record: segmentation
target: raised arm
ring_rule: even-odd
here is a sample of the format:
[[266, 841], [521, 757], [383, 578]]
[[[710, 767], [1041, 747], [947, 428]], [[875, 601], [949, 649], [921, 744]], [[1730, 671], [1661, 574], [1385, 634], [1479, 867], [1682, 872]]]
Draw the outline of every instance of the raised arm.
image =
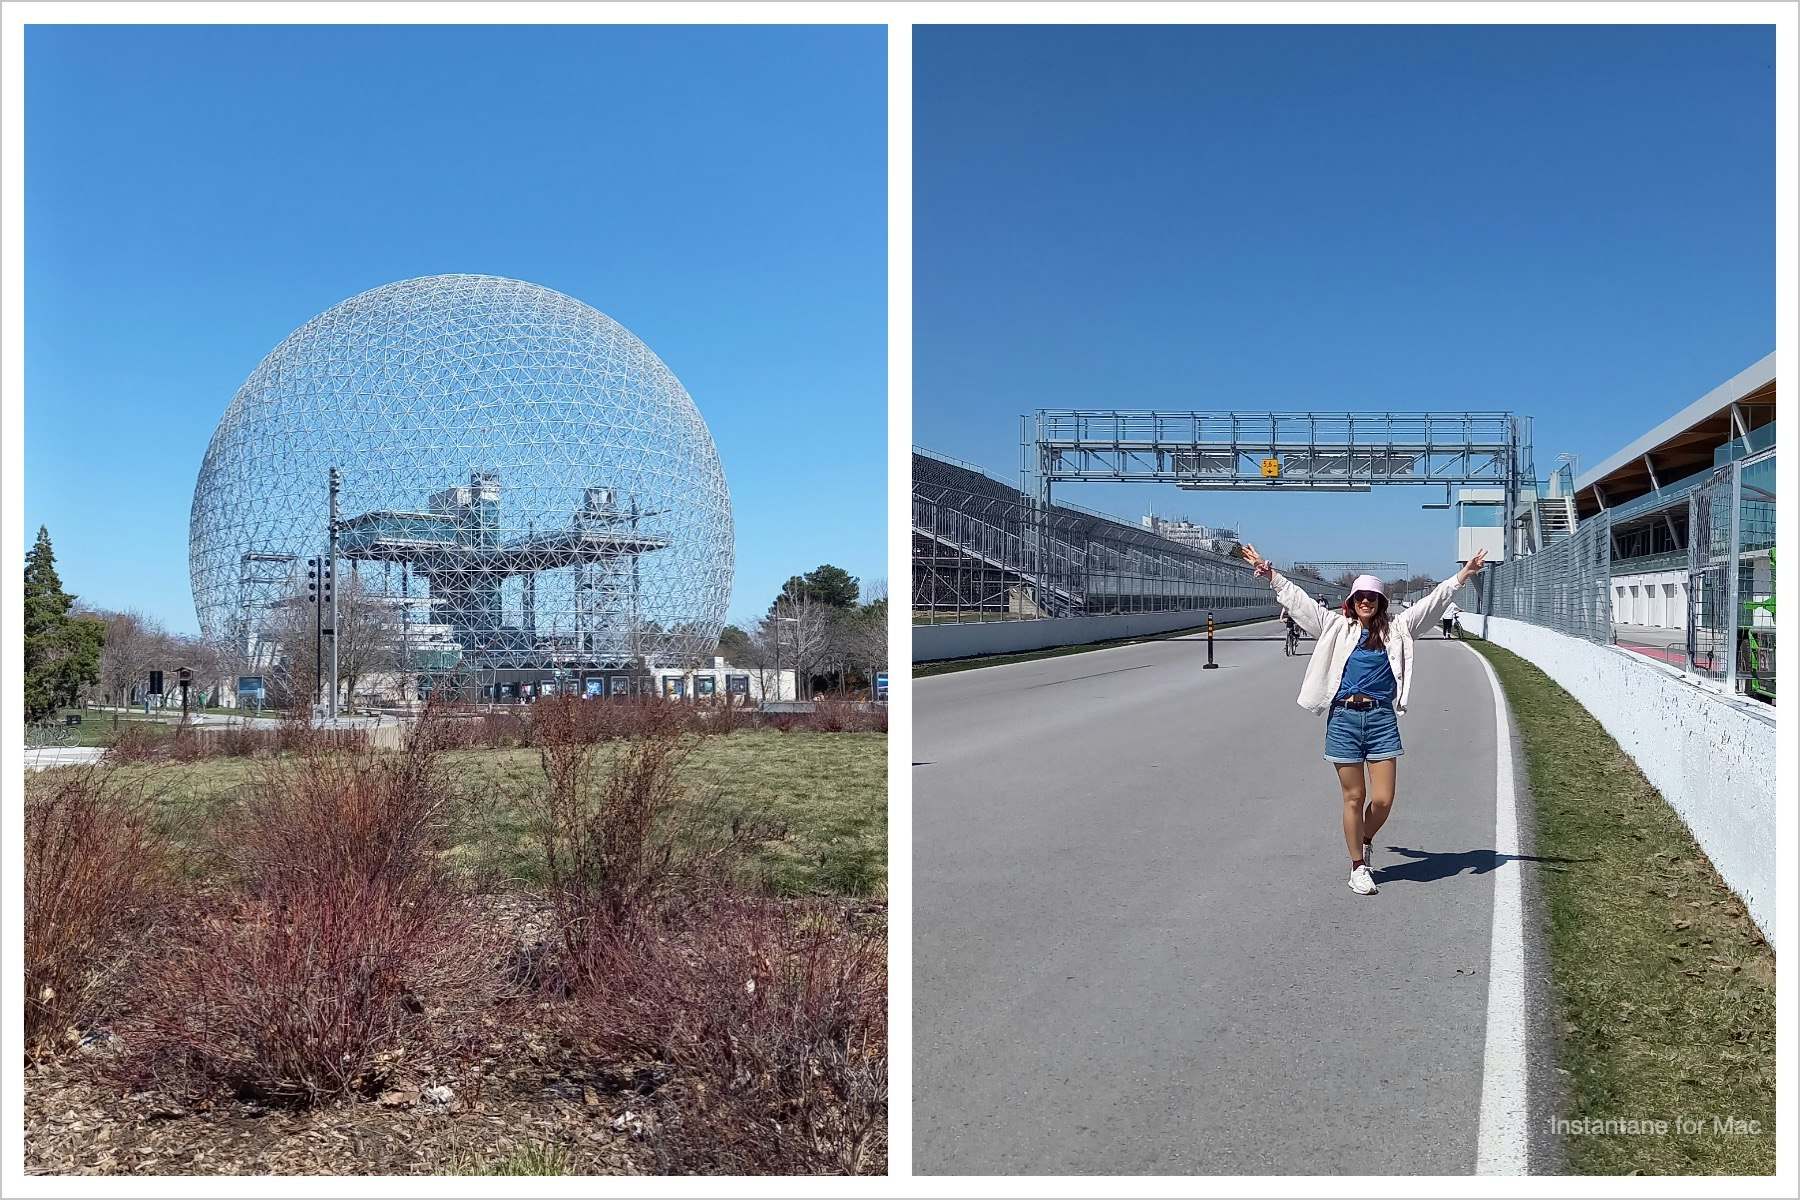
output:
[[1330, 610], [1320, 604], [1299, 587], [1274, 570], [1272, 564], [1258, 554], [1252, 544], [1241, 547], [1244, 560], [1251, 565], [1256, 576], [1269, 578], [1277, 593], [1279, 602], [1298, 625], [1316, 638], [1321, 635], [1326, 621], [1331, 615]]
[[1478, 550], [1456, 575], [1446, 580], [1418, 603], [1394, 617], [1393, 622], [1411, 636], [1421, 627], [1428, 627], [1439, 619], [1452, 602], [1458, 590], [1481, 569], [1485, 562], [1485, 550]]

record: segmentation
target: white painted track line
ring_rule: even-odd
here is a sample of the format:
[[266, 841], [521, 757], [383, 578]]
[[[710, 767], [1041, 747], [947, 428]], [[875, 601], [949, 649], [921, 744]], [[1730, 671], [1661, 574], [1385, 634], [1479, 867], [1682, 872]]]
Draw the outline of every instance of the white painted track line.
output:
[[1501, 861], [1495, 871], [1487, 1017], [1477, 1149], [1477, 1175], [1524, 1175], [1529, 1173], [1526, 1021], [1524, 1000], [1523, 913], [1514, 773], [1506, 698], [1491, 664], [1470, 646], [1485, 671], [1493, 692], [1496, 730], [1496, 799], [1495, 852]]

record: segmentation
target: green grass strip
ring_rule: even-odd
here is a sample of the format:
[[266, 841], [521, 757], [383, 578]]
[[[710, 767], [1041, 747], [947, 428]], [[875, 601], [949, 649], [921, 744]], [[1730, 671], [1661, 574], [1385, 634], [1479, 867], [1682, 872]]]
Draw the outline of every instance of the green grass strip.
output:
[[[1559, 1021], [1559, 1066], [1568, 1170], [1582, 1174], [1755, 1175], [1775, 1172], [1775, 954], [1679, 817], [1598, 722], [1536, 666], [1504, 649], [1475, 641], [1502, 681], [1523, 742], [1536, 814], [1535, 856], [1547, 860], [1541, 876]], [[1666, 1121], [1666, 1131], [1632, 1132], [1617, 1121]]]
[[[775, 818], [788, 828], [787, 839], [765, 844], [753, 862], [778, 895], [885, 896], [887, 887], [887, 734], [788, 732], [747, 730], [700, 740], [681, 770], [682, 784], [694, 795], [719, 797], [729, 812]], [[451, 860], [462, 869], [532, 887], [541, 883], [541, 856], [529, 815], [531, 795], [546, 786], [538, 750], [487, 749], [446, 752], [442, 763], [454, 789], [475, 801], [456, 837]], [[196, 872], [208, 868], [207, 839], [224, 826], [220, 822], [259, 787], [264, 764], [243, 758], [221, 757], [192, 763], [162, 763], [116, 768], [128, 778], [147, 778], [171, 827], [180, 830]], [[594, 771], [603, 776], [617, 747], [605, 743], [595, 752]]]
[[[1203, 621], [1197, 626], [1155, 634], [1150, 634], [1015, 653], [915, 663], [912, 671], [915, 679], [993, 666], [1052, 658], [1110, 648], [1187, 636], [1204, 631], [1206, 625]], [[1215, 632], [1233, 627], [1275, 620], [1272, 616], [1224, 622], [1214, 621]]]

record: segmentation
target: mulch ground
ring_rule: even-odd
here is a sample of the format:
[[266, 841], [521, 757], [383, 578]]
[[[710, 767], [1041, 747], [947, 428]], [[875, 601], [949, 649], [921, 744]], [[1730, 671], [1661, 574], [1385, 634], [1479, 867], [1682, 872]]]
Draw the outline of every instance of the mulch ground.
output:
[[[608, 1070], [590, 1075], [530, 1024], [500, 1021], [486, 1049], [492, 1057], [449, 1080], [450, 1096], [424, 1094], [432, 1080], [399, 1080], [378, 1098], [352, 1098], [308, 1108], [288, 1108], [244, 1100], [194, 1101], [171, 1090], [132, 1091], [120, 1085], [109, 1060], [120, 1048], [105, 1042], [26, 1066], [23, 1086], [25, 1170], [29, 1174], [110, 1175], [347, 1175], [488, 1173], [514, 1153], [555, 1148], [570, 1174], [617, 1175], [657, 1173], [654, 1112], [667, 1112], [671, 1097], [663, 1076], [654, 1069]], [[541, 948], [547, 914], [542, 906], [514, 895], [484, 897], [484, 917], [505, 931], [514, 946]]]
[[485, 1173], [517, 1151], [560, 1147], [572, 1175], [630, 1175], [656, 1173], [655, 1158], [643, 1136], [644, 1104], [629, 1088], [611, 1092], [539, 1070], [525, 1069], [445, 1105], [429, 1103], [415, 1091], [295, 1112], [231, 1100], [199, 1112], [147, 1093], [127, 1097], [107, 1086], [85, 1062], [59, 1062], [27, 1069], [23, 1088], [25, 1173], [80, 1175], [344, 1175]]

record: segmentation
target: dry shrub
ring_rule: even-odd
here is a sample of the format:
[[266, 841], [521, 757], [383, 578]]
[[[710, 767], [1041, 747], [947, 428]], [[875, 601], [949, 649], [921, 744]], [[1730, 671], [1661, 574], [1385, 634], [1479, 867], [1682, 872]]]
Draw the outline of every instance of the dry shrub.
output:
[[887, 715], [885, 706], [864, 704], [835, 697], [814, 701], [813, 711], [808, 714], [800, 727], [812, 732], [887, 732]]
[[173, 761], [187, 763], [202, 761], [214, 757], [216, 752], [212, 741], [196, 732], [194, 728], [187, 726], [178, 726], [169, 743], [169, 756]]
[[484, 712], [479, 719], [478, 745], [490, 748], [528, 747], [531, 743], [530, 721], [519, 711]]
[[214, 734], [216, 753], [221, 756], [247, 758], [272, 753], [278, 748], [278, 734], [275, 730], [258, 729], [245, 726], [228, 726]]
[[25, 1047], [32, 1058], [51, 1052], [71, 1027], [95, 1019], [117, 969], [126, 959], [125, 938], [146, 923], [160, 902], [170, 860], [170, 840], [154, 823], [151, 802], [142, 782], [126, 782], [109, 770], [77, 767], [43, 772], [28, 780], [24, 800], [24, 921]]
[[121, 725], [111, 738], [101, 756], [105, 765], [129, 765], [165, 761], [169, 754], [170, 739], [160, 731], [151, 728], [149, 722], [131, 722]]
[[576, 995], [577, 1031], [588, 1047], [607, 1059], [656, 1059], [671, 1066], [682, 1084], [679, 1101], [662, 1112], [656, 1145], [665, 1171], [734, 1174], [882, 1173], [886, 1170], [887, 1052], [885, 928], [857, 924], [847, 913], [822, 905], [791, 906], [742, 897], [683, 907], [659, 918], [640, 914], [613, 924], [597, 942], [596, 971]]
[[690, 901], [730, 889], [743, 860], [759, 843], [785, 835], [779, 823], [731, 813], [716, 794], [699, 794], [683, 786], [680, 768], [699, 740], [684, 729], [687, 716], [647, 705], [640, 717], [647, 731], [614, 743], [607, 769], [597, 767], [598, 743], [587, 738], [594, 728], [580, 700], [564, 696], [539, 703], [540, 760], [548, 786], [532, 795], [532, 815], [562, 945], [565, 972], [578, 980], [596, 969], [589, 956], [601, 931], [636, 913], [651, 911], [679, 896]]
[[201, 761], [219, 757], [253, 758], [276, 753], [286, 744], [306, 749], [328, 745], [357, 753], [366, 737], [359, 731], [341, 731], [336, 734], [320, 731], [313, 738], [285, 729], [262, 729], [243, 726], [206, 727], [187, 726], [178, 728], [170, 747], [171, 758], [183, 762]]
[[276, 746], [278, 750], [305, 753], [317, 751], [323, 749], [322, 731], [312, 725], [309, 714], [303, 707], [297, 706], [284, 714], [277, 728]]
[[752, 724], [752, 712], [747, 698], [735, 697], [728, 694], [719, 699], [715, 705], [705, 711], [704, 720], [700, 722], [700, 731], [713, 735], [728, 735]]
[[[330, 751], [352, 754], [363, 754], [369, 752], [369, 736], [362, 729], [332, 729], [316, 727], [312, 725], [309, 710], [297, 708], [285, 714], [276, 728], [272, 746], [265, 744], [265, 748], [281, 752], [292, 752], [304, 755]], [[203, 735], [203, 740], [209, 741], [217, 735], [209, 732]]]
[[703, 724], [695, 707], [682, 701], [652, 697], [617, 697], [586, 699], [565, 695], [541, 699], [527, 709], [531, 730], [527, 737], [528, 744], [542, 748], [552, 739], [559, 742], [576, 741], [595, 743], [650, 736], [702, 731]]
[[384, 1087], [402, 1067], [429, 1070], [491, 990], [492, 958], [440, 858], [451, 819], [452, 797], [427, 742], [403, 754], [364, 759], [314, 753], [289, 766], [267, 764], [260, 790], [231, 833], [239, 886], [210, 901], [147, 977], [134, 1015], [121, 1026], [137, 1081], [158, 1076], [200, 1093], [223, 1092], [299, 1104]]

